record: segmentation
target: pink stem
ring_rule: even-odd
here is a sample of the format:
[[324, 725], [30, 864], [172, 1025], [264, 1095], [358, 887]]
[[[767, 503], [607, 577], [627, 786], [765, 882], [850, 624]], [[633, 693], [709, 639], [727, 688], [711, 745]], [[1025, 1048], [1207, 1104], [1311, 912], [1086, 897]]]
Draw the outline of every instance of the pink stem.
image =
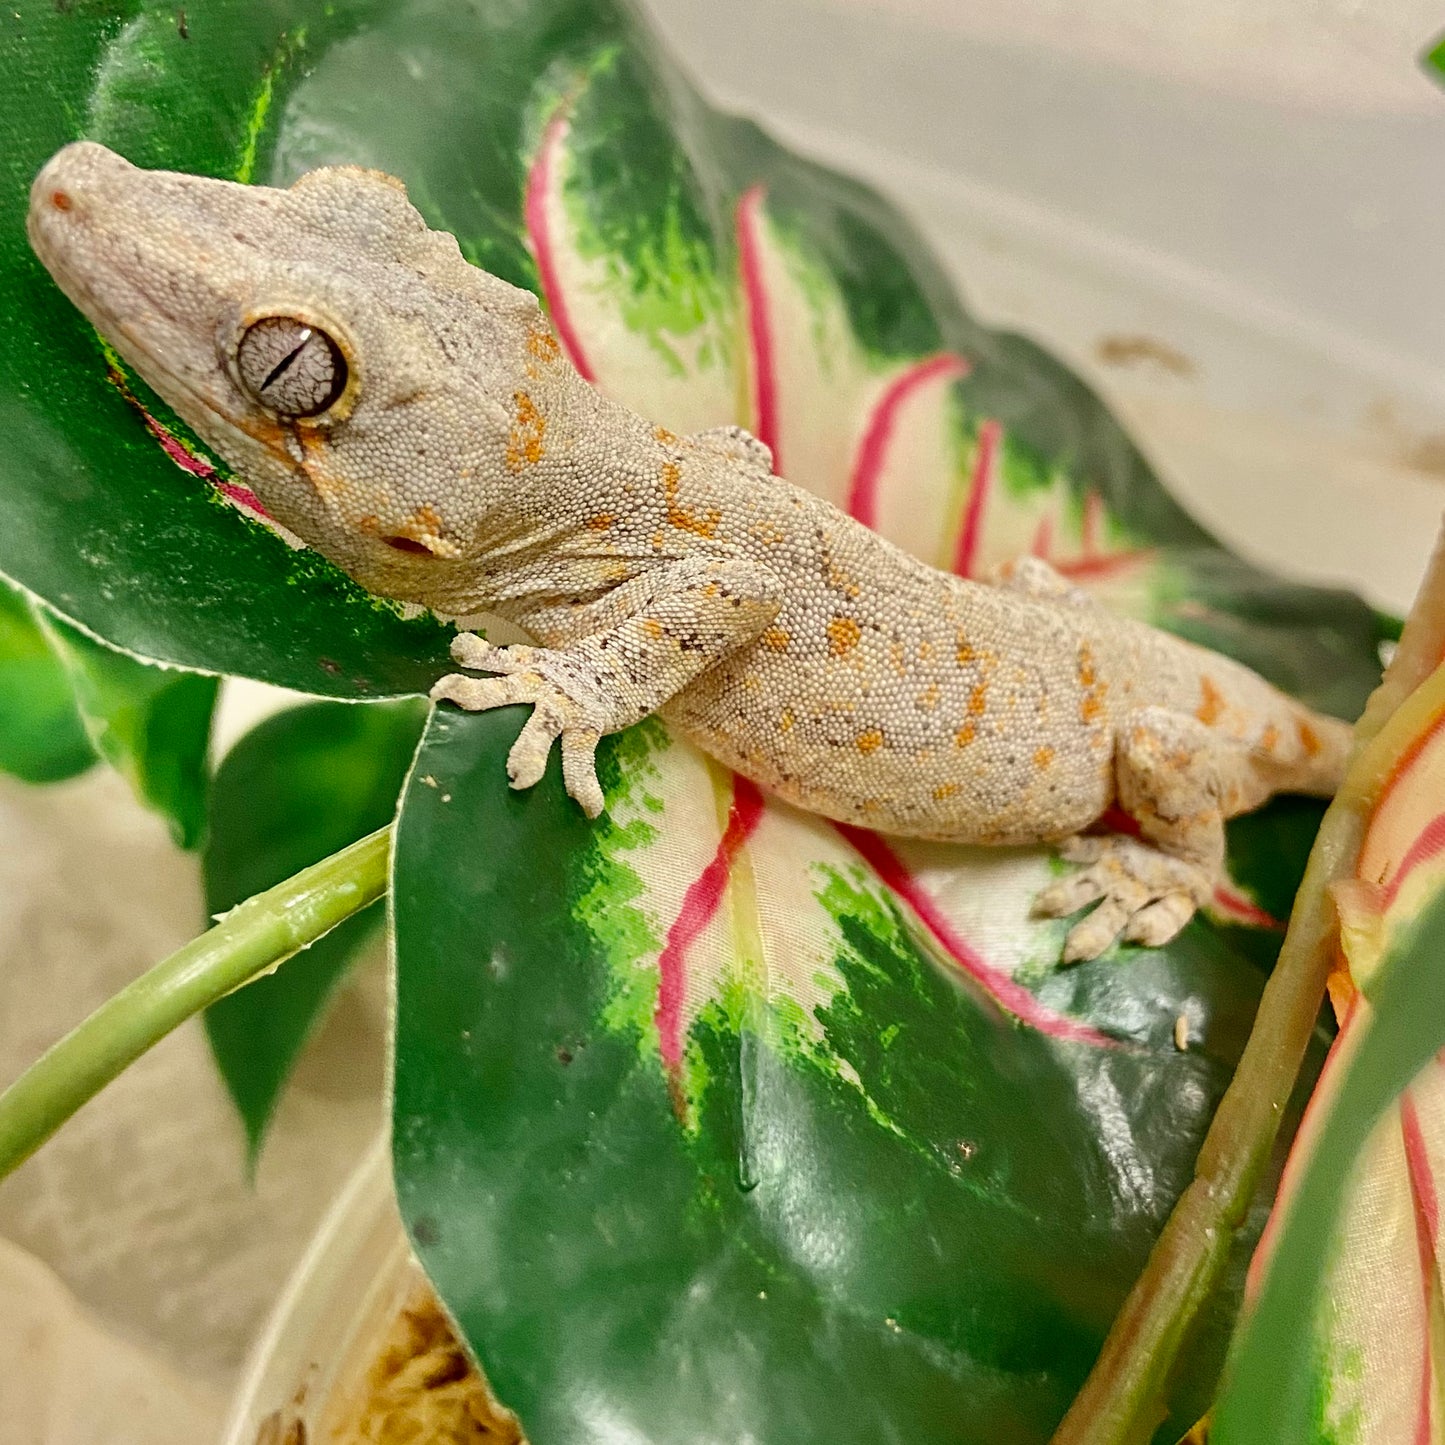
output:
[[737, 854], [761, 821], [765, 807], [763, 796], [754, 783], [735, 775], [727, 823], [712, 859], [686, 889], [677, 916], [669, 929], [659, 959], [659, 985], [654, 1017], [659, 1036], [659, 1048], [676, 1108], [682, 1109], [681, 1072], [683, 1056], [682, 1012], [686, 991], [687, 953], [716, 913], [728, 883]]
[[968, 578], [973, 576], [982, 535], [983, 520], [986, 504], [996, 473], [996, 459], [1003, 435], [1002, 424], [991, 418], [983, 421], [979, 428], [969, 494], [954, 556], [954, 571], [960, 576]]
[[969, 362], [953, 353], [941, 353], [909, 366], [890, 382], [871, 410], [856, 455], [850, 479], [846, 509], [854, 518], [870, 527], [877, 526], [877, 491], [900, 411], [917, 391], [935, 381], [944, 381], [966, 376], [970, 369]]
[[171, 461], [189, 474], [210, 481], [220, 493], [263, 519], [270, 520], [269, 514], [253, 491], [243, 485], [222, 479], [208, 459], [193, 452], [146, 408], [134, 394], [120, 373], [112, 368], [110, 378], [128, 404], [134, 407]]
[[1382, 907], [1387, 908], [1395, 901], [1402, 886], [1414, 870], [1445, 852], [1445, 812], [1436, 815], [1414, 840], [1385, 886], [1382, 898]]
[[1375, 811], [1377, 816], [1384, 803], [1412, 770], [1430, 744], [1445, 727], [1445, 709], [1441, 709], [1411, 741], [1407, 747], [1395, 761], [1386, 780], [1382, 785]]
[[1217, 910], [1234, 921], [1249, 926], [1283, 931], [1285, 924], [1260, 907], [1232, 885], [1220, 884], [1213, 891], [1213, 903]]
[[555, 246], [552, 235], [549, 208], [558, 156], [570, 124], [569, 112], [570, 102], [563, 101], [556, 109], [546, 124], [541, 142], [527, 177], [524, 202], [524, 220], [542, 291], [555, 332], [568, 359], [586, 381], [595, 382], [595, 373], [586, 356], [567, 304], [557, 262]]
[[1331, 1089], [1329, 1080], [1339, 1064], [1359, 1001], [1356, 994], [1351, 1000], [1338, 1028], [1302, 1114], [1299, 1126], [1287, 1155], [1274, 1201], [1247, 1270], [1245, 1284], [1245, 1300], [1247, 1304], [1257, 1298], [1267, 1261], [1274, 1253], [1274, 1240], [1293, 1194], [1296, 1176], [1303, 1167], [1308, 1149], [1312, 1147], [1315, 1115], [1325, 1107], [1324, 1099]]
[[776, 363], [770, 304], [763, 272], [760, 212], [766, 190], [760, 183], [745, 191], [738, 202], [736, 214], [736, 233], [751, 366], [752, 420], [754, 433], [772, 450], [775, 473], [785, 475], [780, 448]]
[[1430, 1445], [1432, 1434], [1433, 1365], [1430, 1347], [1433, 1280], [1435, 1276], [1435, 1243], [1438, 1233], [1438, 1202], [1432, 1170], [1414, 1101], [1407, 1090], [1400, 1100], [1400, 1123], [1410, 1185], [1421, 1275], [1424, 1316], [1422, 1330], [1425, 1346], [1421, 1363], [1422, 1375], [1417, 1410], [1415, 1445]]
[[905, 902], [960, 970], [982, 987], [999, 1006], [1028, 1025], [1053, 1038], [1111, 1048], [1118, 1046], [1118, 1042], [1087, 1024], [1057, 1013], [1041, 1004], [1034, 995], [1005, 972], [989, 964], [964, 940], [891, 848], [878, 834], [850, 825], [834, 825], [874, 871], [878, 878]]
[[1072, 560], [1054, 560], [1051, 565], [1061, 574], [1073, 580], [1087, 581], [1091, 580], [1098, 581], [1144, 564], [1154, 557], [1154, 548], [1140, 548], [1086, 556]]

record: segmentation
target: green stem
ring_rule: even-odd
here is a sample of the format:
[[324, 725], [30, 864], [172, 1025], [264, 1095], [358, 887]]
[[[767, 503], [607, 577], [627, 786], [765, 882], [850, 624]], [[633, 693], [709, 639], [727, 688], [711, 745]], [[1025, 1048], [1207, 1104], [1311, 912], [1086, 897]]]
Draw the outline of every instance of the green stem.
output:
[[1179, 1198], [1140, 1275], [1115, 1320], [1096, 1364], [1053, 1438], [1053, 1445], [1143, 1445], [1165, 1416], [1164, 1397], [1169, 1375], [1198, 1312], [1213, 1290], [1266, 1165], [1321, 1004], [1333, 953], [1335, 918], [1328, 886], [1351, 873], [1363, 832], [1367, 801], [1341, 791], [1323, 822], [1297, 897], [1285, 943], [1262, 998], [1248, 1043], [1203, 1144], [1192, 1183]]
[[216, 1001], [267, 972], [385, 893], [387, 888], [391, 829], [387, 826], [235, 907], [219, 923], [122, 989], [47, 1052], [0, 1095], [0, 1179], [20, 1165], [87, 1101], [174, 1028]]
[[1144, 1445], [1166, 1415], [1166, 1386], [1199, 1310], [1212, 1293], [1267, 1164], [1322, 1003], [1337, 936], [1337, 918], [1330, 890], [1336, 880], [1353, 876], [1366, 825], [1404, 742], [1421, 730], [1415, 690], [1432, 673], [1445, 650], [1445, 533], [1443, 529], [1395, 655], [1356, 726], [1354, 749], [1342, 785], [1324, 817], [1296, 898], [1284, 944], [1262, 998], [1247, 1045], [1201, 1148], [1193, 1181], [1179, 1198], [1141, 1274], [1119, 1312], [1094, 1367], [1052, 1440], [1052, 1445]]

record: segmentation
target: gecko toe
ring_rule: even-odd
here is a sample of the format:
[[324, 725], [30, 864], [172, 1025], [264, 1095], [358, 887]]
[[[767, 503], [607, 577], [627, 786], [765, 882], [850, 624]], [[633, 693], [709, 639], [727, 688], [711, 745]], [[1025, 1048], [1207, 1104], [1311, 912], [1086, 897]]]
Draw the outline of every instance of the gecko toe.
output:
[[480, 679], [452, 673], [440, 679], [432, 688], [429, 695], [433, 702], [450, 701], [467, 711], [484, 711], [499, 707], [537, 701], [538, 691], [535, 680], [515, 676]]
[[1060, 880], [1042, 891], [1034, 900], [1033, 913], [1039, 917], [1067, 917], [1103, 897], [1108, 886], [1092, 868], [1071, 876]]
[[1065, 964], [1091, 960], [1105, 952], [1121, 934], [1137, 911], [1150, 900], [1148, 892], [1133, 880], [1113, 878], [1101, 884], [1101, 900], [1089, 914], [1071, 929], [1066, 939], [1063, 957]]
[[1195, 901], [1187, 894], [1173, 891], [1151, 902], [1133, 914], [1123, 932], [1124, 941], [1150, 947], [1158, 947], [1172, 941], [1191, 919], [1196, 909]]
[[496, 650], [494, 646], [476, 633], [459, 633], [452, 639], [449, 650], [453, 660], [464, 667], [481, 667], [488, 655]]
[[1076, 875], [1060, 880], [1041, 892], [1035, 902], [1035, 914], [1060, 917], [1096, 902], [1094, 909], [1068, 932], [1062, 958], [1068, 964], [1097, 958], [1118, 940], [1155, 948], [1176, 937], [1211, 890], [1205, 871], [1137, 839], [1108, 836], [1070, 839], [1059, 847], [1063, 857], [1086, 864]]
[[567, 791], [580, 805], [589, 818], [597, 818], [605, 808], [604, 795], [596, 773], [595, 752], [599, 739], [598, 730], [589, 728], [568, 728], [563, 732], [561, 742], [564, 782]]
[[1066, 861], [1079, 864], [1093, 864], [1105, 857], [1109, 850], [1110, 837], [1106, 836], [1080, 834], [1066, 838], [1058, 844], [1056, 850], [1059, 857]]
[[452, 641], [450, 649], [453, 659], [462, 666], [474, 670], [506, 675], [534, 668], [538, 649], [524, 645], [495, 646], [475, 633], [459, 633]]
[[544, 775], [553, 743], [562, 730], [562, 725], [551, 709], [539, 704], [522, 728], [508, 755], [507, 771], [512, 787], [521, 791], [534, 786]]
[[1065, 941], [1062, 957], [1066, 965], [1090, 961], [1100, 956], [1113, 944], [1129, 916], [1127, 906], [1113, 899], [1106, 899], [1070, 930]]

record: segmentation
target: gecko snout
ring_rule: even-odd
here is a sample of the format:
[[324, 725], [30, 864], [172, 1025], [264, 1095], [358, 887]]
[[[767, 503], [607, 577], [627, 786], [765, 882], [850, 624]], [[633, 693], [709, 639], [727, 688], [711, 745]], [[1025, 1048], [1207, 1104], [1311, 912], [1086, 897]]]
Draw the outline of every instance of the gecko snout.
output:
[[32, 184], [27, 227], [30, 240], [43, 261], [54, 271], [53, 262], [73, 254], [82, 234], [91, 229], [83, 225], [114, 205], [115, 182], [123, 172], [136, 169], [121, 157], [95, 142], [75, 142], [59, 150], [41, 169]]
[[117, 155], [99, 143], [80, 141], [64, 146], [43, 166], [32, 185], [30, 207], [32, 216], [50, 211], [73, 212], [82, 206], [88, 194], [94, 191], [98, 179], [122, 169], [135, 169]]

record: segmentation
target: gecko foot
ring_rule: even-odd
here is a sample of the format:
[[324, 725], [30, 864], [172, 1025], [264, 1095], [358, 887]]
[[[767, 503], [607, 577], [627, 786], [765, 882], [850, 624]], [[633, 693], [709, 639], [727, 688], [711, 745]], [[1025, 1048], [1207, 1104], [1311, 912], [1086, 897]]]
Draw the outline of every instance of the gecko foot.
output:
[[1046, 888], [1035, 901], [1034, 912], [1039, 916], [1064, 917], [1096, 902], [1098, 906], [1068, 932], [1063, 954], [1065, 964], [1089, 960], [1100, 956], [1117, 938], [1154, 948], [1172, 940], [1213, 892], [1205, 870], [1132, 838], [1080, 836], [1067, 840], [1058, 847], [1061, 858], [1085, 865], [1081, 871]]
[[432, 701], [450, 700], [469, 712], [529, 703], [534, 709], [508, 754], [507, 771], [513, 789], [531, 788], [543, 777], [553, 742], [560, 738], [564, 785], [589, 818], [598, 817], [606, 802], [596, 773], [595, 750], [603, 730], [597, 706], [578, 699], [586, 693], [564, 655], [548, 649], [520, 646], [497, 647], [472, 634], [461, 634], [453, 641], [452, 654], [464, 666], [503, 675], [480, 679], [457, 674], [444, 675], [430, 690]]

